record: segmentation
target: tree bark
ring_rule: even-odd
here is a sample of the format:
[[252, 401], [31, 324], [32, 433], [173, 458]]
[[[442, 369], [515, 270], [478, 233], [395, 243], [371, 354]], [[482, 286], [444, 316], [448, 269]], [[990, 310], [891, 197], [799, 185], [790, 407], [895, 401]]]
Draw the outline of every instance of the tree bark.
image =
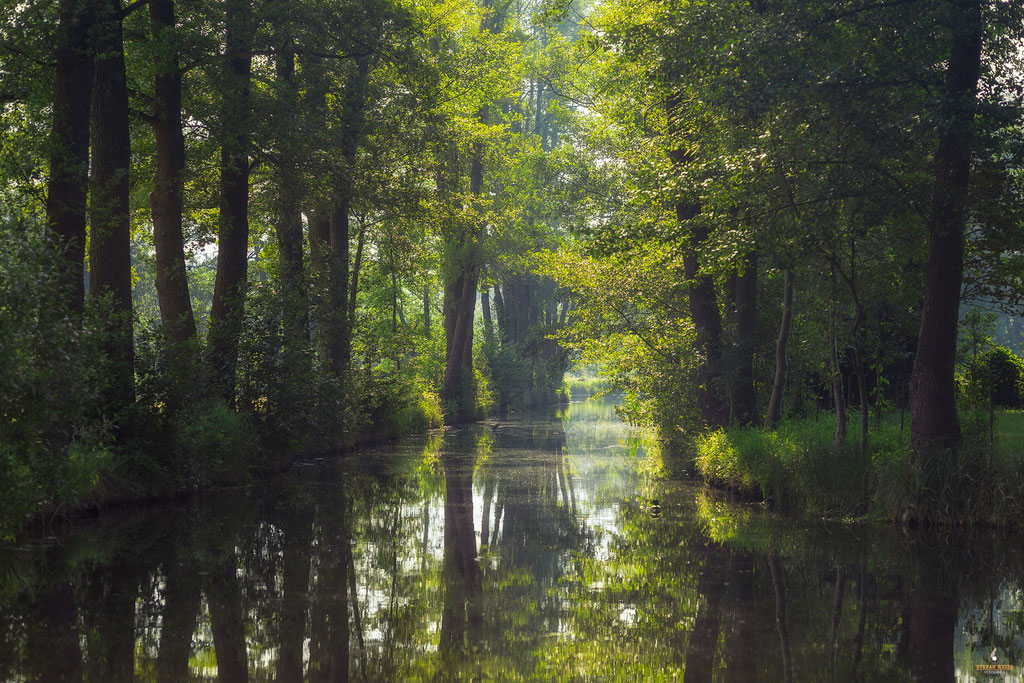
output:
[[[472, 351], [476, 296], [480, 268], [478, 247], [483, 227], [479, 225], [456, 237], [459, 241], [457, 265], [459, 271], [451, 291], [452, 299], [450, 307], [446, 309], [446, 331], [448, 335], [447, 355], [442, 397], [454, 405], [454, 411], [448, 417], [449, 421], [457, 422], [466, 419], [471, 414], [474, 397], [464, 377], [472, 378]], [[475, 142], [470, 169], [470, 193], [478, 198], [482, 189], [484, 143]], [[483, 107], [478, 113], [478, 120], [485, 125], [488, 121], [487, 107]]]
[[58, 8], [59, 20], [54, 78], [53, 107], [46, 208], [47, 224], [55, 237], [64, 259], [61, 271], [63, 296], [56, 304], [76, 317], [81, 317], [84, 301], [84, 257], [86, 245], [86, 221], [88, 186], [90, 114], [94, 75], [94, 65], [89, 36], [96, 18], [92, 0], [60, 0]]
[[330, 320], [328, 345], [332, 370], [336, 377], [344, 377], [349, 366], [350, 354], [350, 342], [348, 318], [349, 243], [350, 239], [349, 222], [350, 196], [347, 188], [338, 188], [335, 205], [330, 220], [330, 249], [328, 289], [328, 300]]
[[357, 247], [353, 266], [349, 296], [348, 317], [351, 325], [354, 325], [357, 306], [358, 294], [358, 286], [361, 269], [365, 238], [366, 228], [365, 221], [361, 221], [359, 232], [357, 238]]
[[497, 283], [494, 286], [494, 305], [496, 317], [498, 335], [502, 343], [508, 339], [508, 329], [507, 314], [501, 289]]
[[485, 287], [482, 291], [480, 296], [481, 304], [481, 308], [484, 325], [484, 336], [485, 342], [490, 346], [493, 342], [494, 336], [493, 323], [490, 306], [489, 287]]
[[221, 145], [221, 196], [218, 226], [218, 262], [209, 333], [209, 353], [215, 392], [227, 401], [233, 401], [235, 392], [237, 355], [246, 291], [248, 243], [249, 157], [250, 137], [249, 126], [252, 24], [251, 6], [243, 0], [226, 0], [226, 29], [225, 58], [227, 62], [227, 84], [224, 91], [220, 125]]
[[423, 309], [424, 331], [425, 335], [428, 339], [432, 337], [431, 324], [430, 288], [429, 284], [424, 284], [423, 289]]
[[154, 90], [155, 96], [153, 127], [156, 144], [156, 174], [150, 200], [153, 223], [156, 268], [155, 279], [161, 317], [169, 341], [178, 344], [196, 336], [196, 328], [186, 273], [183, 230], [183, 201], [185, 162], [185, 143], [182, 128], [182, 77], [179, 67], [179, 56], [175, 47], [175, 0], [150, 0], [149, 7], [153, 41], [162, 46], [155, 65]]
[[[293, 135], [283, 134], [280, 139], [276, 169], [278, 193], [276, 231], [279, 249], [279, 276], [284, 307], [284, 332], [287, 345], [294, 351], [301, 352], [309, 340], [309, 328], [308, 303], [303, 260], [302, 218], [301, 213], [302, 190], [299, 180], [298, 164], [291, 146], [297, 143]], [[280, 88], [281, 101], [292, 102], [297, 100], [297, 87], [295, 81], [295, 59], [292, 39], [289, 35], [284, 39], [280, 54], [276, 57], [275, 68]], [[288, 121], [280, 121], [279, 130], [289, 130]]]
[[737, 352], [737, 363], [732, 391], [733, 419], [742, 424], [750, 424], [756, 419], [756, 395], [754, 386], [753, 363], [757, 333], [757, 322], [756, 299], [758, 272], [758, 258], [756, 252], [751, 252], [745, 260], [743, 273], [736, 277], [734, 298]]
[[837, 326], [837, 313], [834, 306], [830, 313], [829, 345], [831, 381], [836, 421], [833, 444], [835, 449], [840, 450], [845, 445], [847, 430], [847, 415], [845, 398], [837, 344], [836, 330]]
[[90, 261], [90, 296], [95, 299], [110, 297], [110, 307], [105, 324], [104, 352], [111, 365], [104, 401], [107, 410], [115, 411], [131, 403], [134, 397], [133, 336], [129, 203], [130, 189], [129, 176], [130, 160], [129, 109], [123, 43], [120, 0], [98, 0], [95, 39], [96, 54], [91, 117], [91, 176], [89, 257]]
[[787, 370], [787, 345], [790, 334], [793, 312], [793, 274], [791, 269], [787, 268], [784, 274], [784, 286], [783, 309], [776, 349], [776, 370], [772, 393], [765, 419], [766, 428], [773, 429], [781, 418]]
[[330, 321], [328, 346], [332, 370], [338, 378], [345, 376], [350, 365], [352, 325], [348, 315], [350, 267], [349, 263], [350, 217], [353, 186], [353, 174], [362, 126], [363, 113], [366, 103], [369, 68], [369, 61], [366, 56], [357, 60], [346, 91], [344, 106], [341, 116], [341, 151], [344, 162], [342, 167], [335, 169], [333, 206], [330, 222], [330, 271], [328, 296]]
[[932, 214], [925, 291], [916, 357], [910, 380], [911, 442], [915, 451], [950, 448], [959, 444], [961, 437], [956, 407], [954, 374], [960, 295], [963, 270], [964, 236], [967, 208], [971, 150], [982, 47], [981, 0], [950, 0], [949, 5], [952, 31], [944, 97], [945, 108], [935, 160]]
[[[730, 411], [726, 389], [721, 375], [722, 323], [717, 301], [713, 277], [701, 273], [697, 254], [710, 233], [707, 226], [694, 220], [700, 213], [699, 202], [679, 200], [676, 205], [676, 217], [680, 224], [690, 223], [690, 237], [684, 261], [684, 277], [690, 283], [689, 294], [689, 307], [696, 334], [696, 353], [698, 358], [700, 378], [699, 401], [703, 422], [709, 426], [720, 426], [728, 423]], [[667, 111], [671, 136], [680, 138], [682, 126], [679, 120], [679, 94], [672, 94], [667, 101]], [[691, 154], [682, 145], [682, 138], [674, 142], [680, 146], [669, 153], [673, 165], [680, 167], [691, 161]]]

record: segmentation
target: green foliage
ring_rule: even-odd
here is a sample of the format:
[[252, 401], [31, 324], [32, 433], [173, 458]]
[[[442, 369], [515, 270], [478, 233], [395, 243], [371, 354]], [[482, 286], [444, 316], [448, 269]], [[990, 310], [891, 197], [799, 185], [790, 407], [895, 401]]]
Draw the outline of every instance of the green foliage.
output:
[[860, 456], [858, 437], [850, 431], [842, 448], [837, 450], [833, 444], [835, 425], [833, 416], [825, 415], [815, 419], [791, 419], [783, 421], [775, 431], [740, 427], [716, 431], [696, 439], [694, 466], [703, 477], [744, 494], [761, 498], [782, 509], [803, 510], [836, 516], [862, 515], [866, 512], [877, 470], [888, 468], [893, 458], [904, 458], [905, 440], [899, 436], [896, 424], [890, 421], [873, 433], [871, 459], [866, 463]]
[[982, 370], [990, 383], [992, 399], [995, 405], [1010, 408], [1024, 408], [1024, 360], [1005, 347], [996, 346], [983, 355], [981, 360]]
[[80, 326], [73, 316], [54, 309], [51, 302], [62, 297], [59, 255], [37, 226], [24, 221], [0, 220], [0, 318], [0, 467], [0, 481], [10, 494], [0, 506], [0, 529], [18, 526], [26, 515], [35, 515], [82, 494], [82, 478], [91, 476], [80, 457], [71, 467], [67, 457], [69, 445], [77, 441], [109, 449], [109, 437], [96, 410], [107, 365], [100, 350], [103, 334], [95, 308], [87, 310]]
[[1024, 460], [1019, 456], [1024, 445], [1024, 420], [1020, 412], [998, 412], [995, 449], [988, 448], [987, 433], [969, 436], [962, 448], [914, 465], [908, 446], [909, 434], [900, 434], [897, 418], [891, 416], [872, 430], [869, 460], [861, 459], [858, 438], [851, 429], [841, 450], [833, 447], [834, 418], [826, 414], [816, 419], [784, 420], [775, 431], [740, 427], [716, 431], [696, 439], [693, 454], [696, 470], [709, 481], [747, 496], [764, 500], [781, 509], [835, 517], [873, 518], [906, 522], [910, 518], [935, 522], [1003, 525], [1016, 523], [1024, 512]]

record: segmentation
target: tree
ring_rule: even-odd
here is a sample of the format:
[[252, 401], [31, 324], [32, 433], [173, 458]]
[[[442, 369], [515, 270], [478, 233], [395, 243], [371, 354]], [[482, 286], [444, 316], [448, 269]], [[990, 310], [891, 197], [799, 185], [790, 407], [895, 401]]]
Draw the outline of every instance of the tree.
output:
[[244, 307], [248, 261], [249, 227], [250, 111], [250, 78], [252, 63], [253, 16], [250, 4], [241, 0], [225, 0], [225, 63], [223, 101], [218, 128], [221, 141], [220, 182], [220, 212], [218, 220], [218, 254], [216, 283], [210, 316], [209, 353], [216, 393], [230, 402], [234, 399], [238, 341]]
[[981, 3], [977, 0], [949, 0], [950, 46], [939, 141], [934, 160], [934, 184], [927, 270], [918, 346], [910, 382], [911, 440], [914, 448], [921, 452], [956, 447], [961, 437], [957, 412], [954, 373], [961, 282], [963, 277], [964, 232], [967, 216], [972, 140], [982, 53], [982, 31]]

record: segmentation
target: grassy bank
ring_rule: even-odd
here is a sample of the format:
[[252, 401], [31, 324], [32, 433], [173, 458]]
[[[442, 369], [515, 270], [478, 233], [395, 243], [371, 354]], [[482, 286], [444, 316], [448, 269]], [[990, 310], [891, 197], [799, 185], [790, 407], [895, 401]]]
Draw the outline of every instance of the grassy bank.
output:
[[1024, 411], [1000, 411], [997, 415], [993, 446], [988, 445], [987, 423], [978, 416], [965, 416], [964, 425], [973, 426], [959, 450], [937, 454], [914, 465], [909, 448], [909, 423], [901, 432], [896, 415], [877, 420], [872, 416], [868, 454], [861, 454], [857, 416], [853, 413], [845, 443], [838, 449], [833, 444], [834, 416], [826, 415], [811, 419], [784, 421], [775, 432], [752, 427], [720, 430], [696, 439], [694, 457], [696, 471], [709, 482], [748, 496], [760, 498], [779, 509], [805, 511], [823, 516], [871, 518], [907, 522], [970, 523], [1018, 526], [1024, 518]]
[[439, 397], [430, 391], [397, 394], [381, 405], [367, 405], [338, 440], [329, 443], [314, 433], [300, 440], [263, 401], [233, 410], [220, 400], [201, 401], [171, 416], [159, 405], [133, 407], [130, 415], [123, 416], [117, 431], [103, 424], [77, 432], [67, 449], [67, 455], [55, 477], [49, 471], [59, 468], [52, 458], [41, 452], [34, 467], [27, 466], [24, 444], [0, 444], [0, 478], [4, 483], [5, 496], [0, 501], [0, 538], [10, 539], [34, 525], [46, 525], [57, 518], [78, 516], [111, 507], [171, 498], [204, 489], [251, 484], [267, 474], [285, 469], [293, 462], [317, 454], [382, 443], [442, 426], [443, 422]]

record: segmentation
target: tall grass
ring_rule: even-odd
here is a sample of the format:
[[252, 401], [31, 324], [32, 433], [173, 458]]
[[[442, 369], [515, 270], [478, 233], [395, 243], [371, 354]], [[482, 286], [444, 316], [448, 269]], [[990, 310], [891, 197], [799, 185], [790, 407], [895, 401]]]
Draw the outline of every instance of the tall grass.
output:
[[[851, 416], [851, 427], [841, 448], [833, 446], [834, 418], [830, 415], [782, 422], [776, 431], [753, 428], [722, 429], [696, 439], [694, 461], [698, 473], [708, 481], [745, 495], [762, 499], [779, 509], [800, 510], [831, 517], [863, 517], [907, 522], [966, 523], [1017, 525], [1024, 519], [1024, 413], [1006, 411], [998, 415], [994, 447], [989, 447], [987, 432], [966, 431], [964, 445], [955, 451], [913, 455], [909, 448], [909, 424], [902, 434], [894, 415], [879, 420], [872, 418], [867, 458], [861, 454], [856, 415]], [[972, 424], [967, 415], [964, 424]]]

